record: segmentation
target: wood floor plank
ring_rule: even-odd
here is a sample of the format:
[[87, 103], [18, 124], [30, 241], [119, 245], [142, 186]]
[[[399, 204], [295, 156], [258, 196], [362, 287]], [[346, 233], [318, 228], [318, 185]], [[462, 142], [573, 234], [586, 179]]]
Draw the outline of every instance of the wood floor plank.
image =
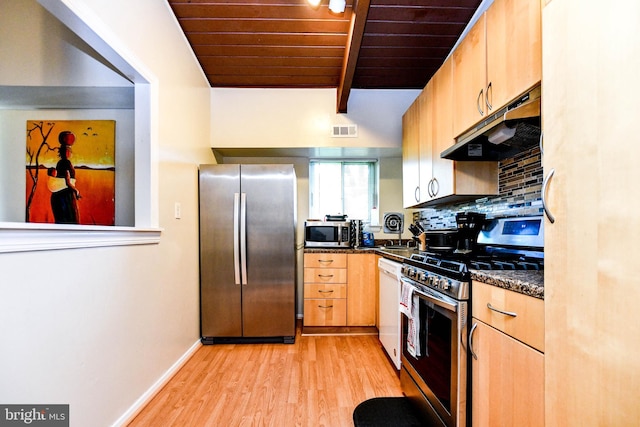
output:
[[346, 336], [302, 336], [299, 329], [294, 344], [229, 344], [202, 346], [169, 382], [130, 423], [130, 427], [165, 426], [262, 426], [339, 427], [352, 425], [352, 411], [361, 401], [374, 397], [403, 395], [397, 374], [385, 355], [376, 336], [368, 335]]

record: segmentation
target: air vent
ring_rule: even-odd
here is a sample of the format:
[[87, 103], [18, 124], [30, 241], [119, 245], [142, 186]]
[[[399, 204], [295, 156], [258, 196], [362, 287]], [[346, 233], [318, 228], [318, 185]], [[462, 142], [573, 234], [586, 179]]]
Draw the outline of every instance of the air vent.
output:
[[332, 137], [346, 137], [355, 138], [358, 136], [357, 131], [357, 125], [354, 124], [350, 125], [332, 125]]

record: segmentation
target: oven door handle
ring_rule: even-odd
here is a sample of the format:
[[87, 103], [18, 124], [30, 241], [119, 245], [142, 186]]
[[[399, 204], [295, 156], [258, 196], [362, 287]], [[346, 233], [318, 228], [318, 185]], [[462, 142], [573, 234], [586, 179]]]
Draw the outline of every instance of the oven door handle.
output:
[[474, 352], [473, 347], [473, 335], [478, 325], [478, 323], [474, 323], [471, 328], [469, 335], [468, 341], [469, 345], [469, 349], [470, 353], [475, 360], [479, 359], [478, 358], [476, 353]]
[[434, 292], [427, 287], [424, 291], [414, 286], [412, 281], [403, 277], [402, 276], [401, 280], [406, 283], [414, 287], [414, 292], [423, 297], [429, 301], [447, 310], [452, 312], [457, 313], [458, 309], [458, 304], [455, 302], [449, 301], [442, 296], [438, 295], [435, 290]]

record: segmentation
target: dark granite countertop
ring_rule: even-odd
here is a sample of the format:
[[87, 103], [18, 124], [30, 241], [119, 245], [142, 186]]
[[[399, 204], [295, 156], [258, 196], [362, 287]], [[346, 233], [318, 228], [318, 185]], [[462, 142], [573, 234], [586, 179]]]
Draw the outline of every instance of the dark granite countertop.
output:
[[359, 248], [304, 248], [304, 253], [356, 253], [354, 254], [363, 253], [374, 253], [397, 262], [402, 263], [412, 255], [410, 254], [419, 253], [416, 248], [393, 248], [393, 249], [378, 247], [363, 247]]
[[544, 271], [516, 270], [470, 270], [472, 280], [475, 280], [495, 286], [510, 290], [537, 298], [544, 299]]
[[377, 248], [304, 248], [304, 253], [364, 253], [373, 251]]
[[[520, 270], [470, 270], [472, 280], [475, 280], [537, 298], [544, 299], [544, 275], [543, 271]], [[403, 249], [392, 249], [377, 247], [369, 248], [305, 248], [304, 253], [363, 253], [372, 252], [394, 261], [402, 263], [414, 253], [418, 253], [415, 248]]]

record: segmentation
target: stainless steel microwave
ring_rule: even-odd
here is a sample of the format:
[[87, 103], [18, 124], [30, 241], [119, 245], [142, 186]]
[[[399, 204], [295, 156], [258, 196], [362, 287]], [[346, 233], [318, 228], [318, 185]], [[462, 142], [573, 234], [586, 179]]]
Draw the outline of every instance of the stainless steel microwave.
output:
[[352, 232], [350, 221], [334, 221], [308, 220], [305, 223], [305, 247], [313, 248], [314, 247], [345, 247], [347, 248], [352, 246], [351, 237]]

